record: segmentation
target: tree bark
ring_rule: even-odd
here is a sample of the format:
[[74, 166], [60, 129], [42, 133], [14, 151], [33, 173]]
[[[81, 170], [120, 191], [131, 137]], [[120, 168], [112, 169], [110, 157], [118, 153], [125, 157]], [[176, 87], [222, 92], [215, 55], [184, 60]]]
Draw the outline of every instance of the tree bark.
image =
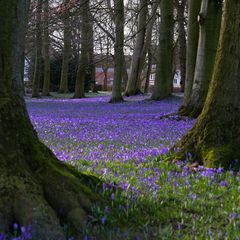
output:
[[186, 53], [187, 51], [186, 62], [186, 77], [184, 95], [184, 100], [183, 107], [186, 106], [189, 100], [191, 93], [194, 77], [195, 68], [197, 52], [199, 35], [199, 31], [198, 16], [200, 11], [201, 5], [201, 1], [203, 0], [188, 0], [188, 15], [187, 36], [187, 46]]
[[[21, 93], [23, 86], [21, 78], [21, 64], [22, 58], [21, 53], [24, 46], [26, 7], [26, 0], [9, 0], [7, 1], [0, 1], [0, 20], [1, 24], [0, 33], [0, 219], [1, 231], [9, 232], [13, 222], [17, 222], [21, 226], [31, 225], [33, 230], [32, 233], [32, 238], [41, 240], [48, 239], [56, 239], [61, 240], [66, 239], [61, 224], [68, 224], [74, 235], [78, 235], [77, 229], [81, 227], [86, 219], [92, 205], [101, 200], [99, 196], [88, 187], [91, 181], [95, 187], [100, 182], [93, 177], [87, 176], [78, 172], [71, 167], [58, 161], [51, 151], [44, 145], [39, 140], [30, 122], [23, 97]], [[77, 238], [81, 239], [81, 235]]]
[[218, 44], [219, 40], [219, 36], [221, 24], [222, 12], [222, 2], [213, 0], [202, 0], [201, 10], [199, 16], [200, 33], [195, 70], [193, 86], [189, 100], [185, 108], [182, 112], [182, 115], [193, 117], [197, 117], [201, 113], [207, 94], [209, 86], [212, 76], [215, 59]]
[[[240, 103], [240, 97], [239, 93], [240, 89], [240, 40], [239, 42], [240, 34], [240, 2], [236, 0], [225, 0], [223, 22], [221, 28], [220, 41], [215, 63], [213, 77], [202, 113], [198, 118], [192, 129], [182, 140], [178, 145], [181, 150], [181, 154], [189, 152], [193, 155], [192, 159], [204, 163], [205, 166], [212, 167], [222, 166], [227, 168], [233, 164], [235, 160], [239, 160], [240, 158], [240, 152], [239, 148], [240, 142]], [[239, 161], [238, 162], [238, 167], [240, 166]]]
[[33, 98], [37, 98], [40, 97], [40, 91], [39, 93], [41, 73], [42, 61], [42, 26], [41, 28], [42, 21], [41, 23], [42, 8], [43, 0], [38, 0], [37, 3], [36, 22], [36, 37], [35, 42], [36, 40], [35, 51], [35, 60], [34, 73], [32, 89], [32, 96]]
[[81, 53], [80, 55], [78, 67], [76, 79], [75, 90], [74, 98], [81, 98], [85, 97], [84, 90], [86, 75], [86, 71], [88, 66], [89, 60], [89, 38], [88, 40], [89, 32], [89, 4], [89, 0], [83, 0], [81, 3], [80, 13], [81, 29], [80, 27], [81, 37]]
[[58, 92], [61, 93], [66, 93], [69, 91], [68, 88], [68, 76], [69, 66], [69, 62], [71, 51], [71, 31], [69, 15], [69, 11], [67, 7], [69, 0], [64, 0], [64, 12], [62, 15], [64, 28], [63, 31], [64, 36], [62, 37], [64, 38], [63, 41], [64, 44], [63, 49], [62, 60], [61, 73], [60, 86]]
[[114, 69], [114, 79], [113, 83], [112, 96], [110, 100], [110, 103], [115, 103], [124, 101], [123, 100], [121, 90], [123, 70], [124, 52], [123, 53], [124, 40], [124, 4], [123, 0], [114, 0], [115, 18], [115, 23], [116, 27], [115, 28], [115, 33], [114, 54], [114, 60], [115, 64]]
[[152, 96], [152, 100], [160, 100], [165, 98], [171, 95], [172, 87], [172, 82], [173, 78], [172, 73], [173, 49], [173, 30], [174, 26], [173, 15], [173, 0], [162, 0], [160, 4], [161, 12], [161, 21], [159, 30], [160, 34], [158, 52], [158, 59], [156, 71], [156, 76], [154, 90]]
[[48, 21], [49, 15], [49, 2], [48, 0], [44, 0], [43, 7], [44, 16], [43, 19], [43, 26], [44, 28], [43, 33], [43, 37], [44, 55], [44, 77], [43, 90], [42, 95], [45, 96], [49, 96], [50, 94], [50, 62], [49, 49], [50, 45], [49, 32], [49, 19]]

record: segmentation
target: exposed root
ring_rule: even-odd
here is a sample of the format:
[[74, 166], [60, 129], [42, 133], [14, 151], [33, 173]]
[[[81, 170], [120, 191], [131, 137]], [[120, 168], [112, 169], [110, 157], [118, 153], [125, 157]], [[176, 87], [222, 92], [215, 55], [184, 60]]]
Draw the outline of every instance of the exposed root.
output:
[[202, 110], [202, 108], [195, 108], [192, 106], [181, 106], [178, 112], [178, 115], [192, 118], [196, 118], [201, 114]]
[[[58, 161], [51, 152], [43, 145], [40, 142], [34, 150], [38, 149], [42, 154], [36, 152], [36, 156], [31, 159], [36, 164], [28, 166], [28, 159], [19, 169], [8, 169], [3, 168], [0, 180], [0, 221], [1, 227], [0, 232], [7, 232], [11, 231], [11, 226], [15, 221], [20, 226], [26, 226], [30, 225], [32, 228], [32, 235], [34, 239], [43, 240], [62, 240], [67, 239], [63, 230], [63, 225], [67, 225], [71, 235], [80, 238], [83, 228], [89, 219], [91, 212], [91, 207], [97, 203], [100, 205], [105, 201], [95, 191], [101, 183], [96, 177], [85, 175], [79, 172], [72, 167]], [[41, 166], [37, 172], [36, 166]]]

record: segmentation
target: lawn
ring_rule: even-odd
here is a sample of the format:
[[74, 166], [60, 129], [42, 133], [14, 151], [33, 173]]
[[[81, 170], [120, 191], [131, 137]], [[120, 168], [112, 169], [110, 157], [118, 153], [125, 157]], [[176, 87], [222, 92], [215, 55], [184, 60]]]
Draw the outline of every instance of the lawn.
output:
[[[205, 169], [201, 167], [195, 170], [189, 169], [186, 162], [192, 156], [186, 152], [186, 161], [178, 161], [174, 164], [169, 162], [171, 155], [168, 151], [191, 127], [195, 121], [186, 118], [180, 119], [174, 117], [162, 118], [163, 115], [176, 112], [181, 104], [182, 99], [178, 97], [173, 97], [163, 101], [155, 102], [146, 100], [144, 96], [127, 98], [126, 102], [117, 104], [108, 104], [109, 96], [95, 96], [83, 99], [27, 99], [28, 110], [33, 124], [43, 142], [48, 145], [61, 161], [65, 161], [75, 166], [81, 171], [98, 176], [109, 184], [102, 186], [102, 194], [110, 200], [110, 204], [102, 208], [94, 206], [85, 227], [81, 228], [84, 239], [219, 239], [238, 239], [240, 235], [240, 172], [236, 173], [230, 170], [225, 172], [221, 169]], [[67, 235], [68, 233], [67, 226], [65, 226]]]

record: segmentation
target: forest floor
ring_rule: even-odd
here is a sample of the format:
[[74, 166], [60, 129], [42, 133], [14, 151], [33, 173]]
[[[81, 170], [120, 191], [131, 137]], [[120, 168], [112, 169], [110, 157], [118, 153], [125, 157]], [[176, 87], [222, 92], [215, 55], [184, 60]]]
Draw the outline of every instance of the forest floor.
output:
[[94, 205], [90, 219], [82, 230], [87, 239], [113, 239], [208, 239], [238, 239], [240, 235], [240, 172], [236, 173], [230, 170], [225, 172], [221, 169], [208, 169], [200, 167], [194, 171], [187, 166], [187, 160], [192, 156], [186, 153], [186, 161], [179, 161], [173, 164], [168, 161], [172, 157], [168, 150], [193, 126], [194, 120], [174, 117], [162, 118], [163, 115], [176, 112], [181, 104], [182, 98], [174, 96], [166, 100], [156, 102], [146, 100], [149, 96], [140, 96], [125, 98], [125, 102], [117, 104], [108, 104], [110, 96], [96, 94], [83, 99], [69, 99], [67, 95], [60, 99], [58, 94], [53, 98], [31, 99], [26, 100], [31, 120], [42, 141], [49, 146], [59, 159], [75, 166], [81, 171], [93, 174], [111, 184], [108, 186], [103, 184], [103, 195], [111, 200], [111, 204], [102, 208]]

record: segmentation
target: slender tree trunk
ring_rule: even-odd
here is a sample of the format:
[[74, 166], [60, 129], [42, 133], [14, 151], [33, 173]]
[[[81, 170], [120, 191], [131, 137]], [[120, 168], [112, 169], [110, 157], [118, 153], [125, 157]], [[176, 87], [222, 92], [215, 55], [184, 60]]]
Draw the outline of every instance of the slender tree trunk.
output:
[[148, 62], [147, 67], [146, 80], [144, 88], [144, 93], [148, 93], [149, 89], [149, 84], [150, 78], [152, 67], [152, 52], [151, 48], [149, 48], [148, 55]]
[[[240, 2], [238, 1], [226, 0], [220, 38], [220, 42], [216, 58], [212, 82], [211, 82], [208, 94], [203, 110], [192, 129], [182, 140], [179, 145], [182, 153], [189, 152], [193, 153], [193, 160], [201, 161], [208, 167], [214, 167], [221, 166], [226, 168], [233, 164], [235, 160], [239, 160], [240, 158], [240, 152], [239, 148], [240, 144], [240, 93], [240, 40], [239, 42], [240, 34]], [[238, 161], [238, 167], [240, 165]]]
[[187, 37], [187, 47], [186, 52], [187, 50], [186, 63], [186, 77], [184, 95], [184, 99], [183, 108], [187, 105], [187, 101], [188, 103], [190, 97], [193, 84], [195, 68], [197, 52], [199, 35], [199, 31], [198, 16], [200, 11], [201, 5], [201, 1], [203, 0], [188, 0], [188, 16]]
[[156, 2], [153, 2], [151, 14], [148, 20], [149, 20], [147, 25], [146, 28], [146, 35], [143, 47], [140, 58], [139, 65], [139, 75], [137, 85], [137, 89], [141, 90], [141, 74], [143, 70], [146, 58], [147, 53], [150, 47], [151, 47], [152, 35], [153, 27], [156, 19], [156, 15], [157, 9], [159, 5], [159, 1], [154, 1]]
[[123, 71], [122, 69], [123, 73], [122, 72], [123, 76], [123, 81], [124, 89], [126, 89], [128, 80], [128, 69], [125, 57], [124, 55], [123, 66]]
[[148, 9], [148, 0], [140, 0], [139, 8], [138, 23], [136, 39], [136, 42], [133, 54], [131, 63], [130, 74], [125, 93], [126, 96], [134, 95], [136, 94], [141, 90], [136, 88], [138, 88], [137, 84], [140, 76], [139, 69], [139, 65], [141, 54], [143, 48], [145, 37], [146, 28], [146, 24]]
[[212, 76], [215, 59], [218, 44], [219, 40], [219, 36], [221, 24], [222, 12], [222, 2], [214, 0], [202, 0], [201, 10], [199, 15], [199, 19], [200, 31], [198, 49], [194, 76], [194, 80], [190, 98], [184, 110], [183, 114], [192, 117], [197, 117], [201, 113], [207, 94], [209, 86]]
[[89, 60], [89, 38], [88, 40], [89, 32], [89, 4], [89, 0], [82, 0], [81, 4], [80, 15], [81, 26], [80, 30], [81, 34], [81, 53], [80, 55], [78, 67], [76, 79], [75, 90], [74, 98], [82, 98], [85, 96], [84, 93], [84, 88], [86, 75], [86, 71], [88, 66]]
[[43, 0], [38, 0], [37, 3], [36, 22], [36, 37], [35, 42], [36, 40], [35, 51], [35, 58], [34, 75], [32, 89], [32, 97], [35, 98], [40, 97], [39, 89], [40, 87], [40, 83], [42, 63], [42, 31], [41, 22], [42, 6]]
[[160, 100], [165, 98], [171, 95], [172, 87], [172, 82], [173, 78], [172, 73], [173, 49], [173, 30], [174, 26], [173, 15], [173, 0], [162, 0], [160, 4], [161, 12], [161, 17], [160, 30], [159, 28], [160, 35], [158, 53], [158, 59], [156, 72], [156, 76], [154, 90], [152, 96], [152, 100]]
[[108, 67], [102, 67], [104, 75], [104, 81], [103, 90], [106, 91], [107, 91], [108, 77]]
[[89, 13], [88, 15], [88, 19], [89, 17], [88, 24], [88, 31], [87, 31], [89, 35], [88, 38], [88, 52], [89, 60], [88, 64], [90, 79], [91, 91], [93, 92], [97, 92], [96, 85], [96, 81], [95, 77], [96, 73], [95, 67], [94, 56], [94, 38], [93, 25], [93, 21]]
[[185, 9], [187, 0], [182, 0], [180, 3], [179, 0], [175, 0], [177, 12], [178, 25], [178, 29], [179, 33], [178, 38], [179, 58], [180, 66], [180, 75], [181, 79], [180, 83], [181, 87], [181, 92], [184, 92], [185, 87], [186, 69], [186, 40], [185, 21]]
[[[58, 161], [50, 150], [38, 140], [37, 135], [30, 122], [23, 97], [21, 93], [23, 87], [21, 77], [21, 64], [22, 58], [21, 53], [24, 46], [26, 7], [26, 0], [9, 0], [7, 1], [0, 1], [0, 20], [1, 24], [0, 33], [0, 140], [0, 219], [1, 231], [9, 232], [13, 221], [22, 226], [32, 225], [32, 239], [54, 239], [63, 240], [67, 239], [60, 224], [68, 224], [73, 235], [77, 235], [77, 229], [82, 227], [87, 219], [87, 215], [91, 212], [91, 208], [96, 202], [102, 200], [88, 187], [91, 181], [95, 188], [98, 180], [93, 177], [87, 176], [78, 172], [72, 168]], [[75, 239], [83, 239], [81, 235]]]
[[123, 71], [122, 72], [124, 57], [123, 49], [124, 43], [124, 4], [123, 0], [114, 0], [115, 18], [115, 26], [116, 24], [115, 31], [115, 35], [114, 56], [114, 60], [115, 64], [114, 69], [114, 79], [113, 83], [112, 96], [110, 102], [113, 103], [119, 102], [123, 101], [121, 90], [122, 79], [122, 75]]
[[64, 29], [63, 30], [63, 35], [64, 33], [63, 40], [64, 45], [63, 47], [62, 62], [61, 73], [60, 86], [58, 92], [61, 93], [66, 93], [69, 91], [68, 88], [68, 79], [69, 63], [71, 51], [71, 29], [69, 15], [69, 11], [67, 8], [67, 6], [69, 2], [69, 0], [64, 0], [64, 12], [62, 16], [63, 20]]
[[44, 16], [43, 21], [43, 26], [44, 28], [43, 33], [44, 37], [43, 35], [44, 56], [44, 77], [43, 90], [42, 95], [45, 96], [49, 96], [50, 94], [50, 61], [49, 50], [50, 44], [48, 24], [49, 26], [49, 19], [48, 21], [49, 15], [49, 0], [44, 0], [43, 7]]

